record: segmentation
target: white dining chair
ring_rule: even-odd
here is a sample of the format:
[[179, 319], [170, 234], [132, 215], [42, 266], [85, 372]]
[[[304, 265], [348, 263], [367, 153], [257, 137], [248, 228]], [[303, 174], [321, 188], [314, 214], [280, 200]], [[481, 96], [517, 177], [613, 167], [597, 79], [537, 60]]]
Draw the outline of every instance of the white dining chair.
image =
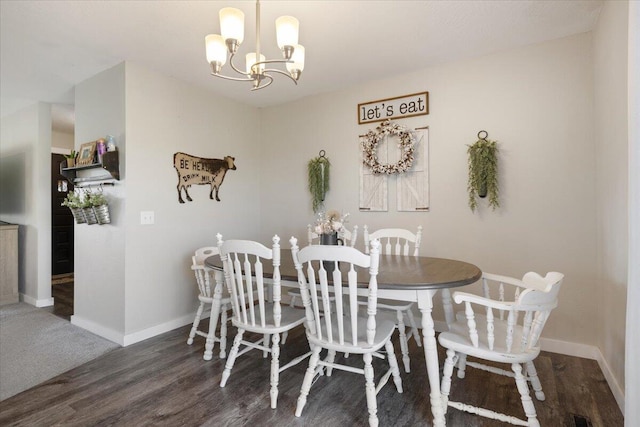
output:
[[[385, 255], [419, 256], [422, 234], [422, 226], [418, 226], [417, 232], [415, 234], [408, 230], [397, 228], [391, 228], [379, 229], [373, 232], [369, 232], [367, 224], [364, 227], [364, 237], [365, 251], [368, 251], [368, 247], [371, 241], [375, 239], [380, 240], [380, 254]], [[410, 373], [410, 360], [408, 348], [408, 338], [413, 337], [418, 347], [422, 346], [419, 330], [413, 314], [414, 303], [390, 300], [385, 300], [378, 301], [378, 308], [382, 311], [386, 311], [394, 314], [396, 319], [396, 323], [399, 334], [401, 350], [405, 372]], [[404, 319], [405, 315], [411, 328], [407, 334]]]
[[[557, 305], [558, 295], [564, 276], [557, 272], [550, 272], [544, 277], [532, 271], [524, 275], [522, 280], [483, 272], [482, 279], [485, 297], [463, 292], [455, 292], [453, 296], [455, 303], [464, 305], [464, 314], [458, 315], [447, 331], [438, 336], [439, 343], [448, 350], [441, 385], [441, 391], [446, 411], [447, 406], [481, 416], [517, 425], [539, 427], [535, 406], [529, 394], [529, 382], [538, 400], [544, 400], [545, 396], [533, 362], [540, 352], [539, 338], [551, 312]], [[458, 378], [464, 378], [467, 366], [514, 378], [527, 420], [485, 409], [449, 400], [452, 373], [456, 363], [458, 367]], [[510, 365], [512, 372], [482, 363], [467, 361], [468, 356], [478, 359]], [[497, 288], [493, 297], [489, 289], [492, 284]], [[492, 392], [488, 383], [486, 392]]]
[[[305, 322], [304, 311], [281, 305], [280, 260], [280, 238], [276, 235], [271, 249], [258, 242], [246, 240], [233, 240], [223, 241], [222, 236], [218, 234], [218, 246], [233, 310], [232, 324], [238, 329], [221, 378], [220, 387], [225, 387], [237, 358], [253, 349], [261, 350], [266, 354], [271, 353], [270, 394], [271, 408], [275, 409], [277, 405], [279, 377], [280, 372], [299, 363], [312, 353], [308, 352], [292, 360], [284, 366], [280, 366], [280, 334], [285, 333]], [[264, 262], [272, 262], [274, 275], [270, 278], [263, 277], [263, 266]], [[254, 342], [243, 339], [245, 332], [260, 333], [263, 337]], [[271, 346], [268, 340], [271, 336]], [[245, 347], [240, 351], [241, 346]]]
[[[292, 237], [290, 241], [292, 248], [292, 255], [297, 274], [306, 317], [306, 325], [307, 336], [312, 352], [302, 385], [295, 413], [300, 418], [312, 385], [313, 379], [320, 367], [327, 367], [326, 376], [331, 376], [334, 369], [360, 374], [365, 376], [365, 390], [370, 426], [378, 426], [376, 395], [392, 375], [398, 393], [403, 391], [401, 378], [391, 339], [395, 326], [394, 322], [377, 318], [377, 280], [379, 257], [379, 244], [377, 240], [372, 242], [370, 255], [366, 255], [354, 248], [345, 246], [325, 245], [311, 245], [299, 250], [296, 237]], [[366, 268], [369, 272], [367, 307], [366, 313], [359, 312], [357, 291], [358, 285], [358, 268]], [[335, 361], [336, 352], [362, 355], [364, 367], [360, 368], [340, 364]], [[389, 369], [382, 377], [377, 386], [374, 382], [373, 356], [388, 359]], [[320, 352], [324, 349], [329, 350], [326, 360], [320, 360]], [[344, 309], [342, 302], [344, 297], [349, 302]], [[384, 355], [379, 352], [384, 346], [386, 351]]]
[[[187, 344], [192, 345], [196, 335], [206, 337], [204, 357], [205, 360], [211, 360], [215, 342], [220, 342], [220, 358], [226, 358], [227, 319], [227, 312], [230, 308], [230, 299], [221, 274], [205, 266], [204, 262], [207, 257], [219, 255], [218, 247], [203, 247], [196, 250], [192, 260], [191, 268], [195, 275], [199, 293], [198, 297], [199, 305], [188, 337]], [[211, 306], [208, 331], [198, 330], [199, 326], [206, 304]], [[215, 335], [218, 320], [220, 320], [220, 337]]]
[[[338, 232], [338, 237], [346, 246], [355, 247], [357, 241], [358, 231], [358, 227], [356, 224], [350, 232], [344, 225]], [[287, 292], [290, 299], [290, 307], [296, 307], [300, 301], [300, 293], [298, 289], [292, 289]], [[320, 244], [320, 236], [312, 230], [312, 227], [309, 223], [308, 228], [308, 245]]]

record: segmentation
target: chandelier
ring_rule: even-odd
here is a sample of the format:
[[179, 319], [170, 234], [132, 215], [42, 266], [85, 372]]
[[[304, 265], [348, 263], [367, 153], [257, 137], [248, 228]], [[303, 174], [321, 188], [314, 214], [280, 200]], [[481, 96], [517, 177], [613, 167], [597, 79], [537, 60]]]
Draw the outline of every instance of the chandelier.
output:
[[[273, 82], [273, 73], [284, 75], [288, 77], [296, 84], [304, 68], [305, 48], [298, 43], [298, 33], [299, 23], [296, 18], [289, 16], [282, 16], [276, 19], [276, 31], [277, 43], [283, 55], [283, 59], [273, 59], [267, 60], [264, 55], [260, 53], [260, 1], [256, 0], [256, 41], [255, 52], [246, 53], [246, 66], [244, 71], [238, 68], [233, 61], [240, 45], [244, 39], [244, 14], [241, 10], [233, 8], [224, 8], [219, 11], [221, 34], [210, 34], [205, 37], [206, 51], [206, 56], [211, 68], [212, 75], [222, 78], [235, 81], [248, 81], [253, 83], [252, 91], [265, 88]], [[221, 74], [222, 68], [227, 61], [227, 54], [230, 67], [242, 77], [234, 77]], [[266, 68], [274, 64], [285, 64], [287, 71], [274, 68]]]

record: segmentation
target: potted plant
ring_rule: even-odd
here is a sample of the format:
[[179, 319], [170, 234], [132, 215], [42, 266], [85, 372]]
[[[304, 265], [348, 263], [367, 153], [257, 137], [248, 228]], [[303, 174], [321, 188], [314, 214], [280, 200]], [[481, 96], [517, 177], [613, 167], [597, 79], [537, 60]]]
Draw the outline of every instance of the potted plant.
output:
[[110, 223], [110, 217], [108, 203], [106, 197], [101, 193], [90, 193], [88, 197], [89, 201], [94, 213], [98, 224], [100, 225]]
[[77, 154], [75, 150], [72, 150], [70, 154], [64, 155], [65, 159], [66, 157], [67, 167], [70, 168], [75, 166], [75, 161]]
[[330, 164], [329, 160], [325, 155], [324, 150], [321, 150], [320, 155], [308, 162], [308, 172], [309, 188], [312, 198], [312, 204], [313, 212], [318, 213], [323, 204], [326, 193], [329, 189]]
[[87, 224], [90, 225], [97, 224], [97, 220], [91, 204], [91, 193], [85, 190], [85, 192], [80, 202], [80, 207], [85, 217]]
[[481, 198], [488, 197], [489, 205], [494, 210], [499, 207], [498, 192], [499, 194], [498, 181], [498, 167], [497, 154], [498, 150], [496, 141], [490, 141], [485, 138], [481, 138], [473, 144], [469, 146], [467, 151], [468, 155], [468, 201], [470, 209], [474, 212], [477, 207], [477, 201], [476, 196]]
[[77, 224], [81, 224], [87, 222], [82, 209], [82, 201], [78, 195], [74, 192], [69, 192], [64, 200], [61, 205], [69, 208], [70, 209]]

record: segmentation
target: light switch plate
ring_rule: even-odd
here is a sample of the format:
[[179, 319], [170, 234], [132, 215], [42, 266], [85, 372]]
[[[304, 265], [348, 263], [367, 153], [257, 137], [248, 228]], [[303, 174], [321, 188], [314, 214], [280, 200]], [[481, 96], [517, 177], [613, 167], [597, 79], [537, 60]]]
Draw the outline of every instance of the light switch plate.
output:
[[154, 224], [154, 211], [141, 211], [140, 216], [140, 223], [143, 225], [149, 225]]

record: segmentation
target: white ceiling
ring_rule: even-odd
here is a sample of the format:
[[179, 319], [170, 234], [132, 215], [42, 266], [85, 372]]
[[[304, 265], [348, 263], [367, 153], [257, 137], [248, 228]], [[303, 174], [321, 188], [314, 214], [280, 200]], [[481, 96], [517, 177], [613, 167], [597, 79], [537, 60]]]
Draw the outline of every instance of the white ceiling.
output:
[[255, 3], [251, 1], [137, 1], [60, 1], [0, 0], [0, 106], [2, 117], [38, 101], [62, 104], [53, 109], [56, 126], [62, 130], [60, 120], [73, 121], [73, 91], [76, 84], [123, 61], [133, 61], [164, 74], [192, 83], [212, 92], [258, 107], [281, 104], [315, 94], [332, 91], [364, 81], [425, 68], [435, 64], [488, 54], [492, 52], [580, 33], [594, 29], [603, 0], [537, 0], [355, 1], [287, 1], [261, 0], [261, 46], [268, 59], [280, 56], [275, 41], [274, 19], [285, 14], [297, 17], [300, 22], [300, 43], [306, 47], [306, 67], [297, 86], [283, 76], [277, 76], [271, 87], [255, 92], [250, 91], [250, 83], [235, 83], [210, 76], [204, 53], [204, 36], [210, 33], [219, 33], [218, 10], [229, 5], [245, 11], [245, 40], [241, 47], [240, 67], [244, 66], [244, 53], [255, 49]]

